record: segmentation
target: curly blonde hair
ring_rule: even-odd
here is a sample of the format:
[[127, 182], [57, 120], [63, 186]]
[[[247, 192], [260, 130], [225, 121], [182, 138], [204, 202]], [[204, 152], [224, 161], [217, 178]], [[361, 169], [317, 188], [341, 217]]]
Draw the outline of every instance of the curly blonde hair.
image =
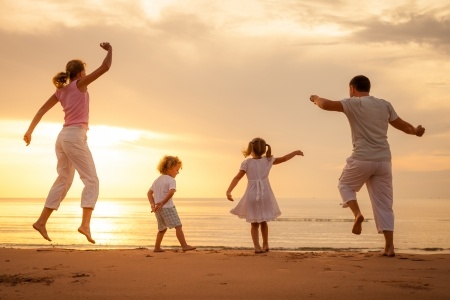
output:
[[[272, 156], [271, 151], [271, 146], [265, 142], [265, 140], [261, 138], [257, 137], [248, 143], [247, 149], [243, 151], [242, 152], [245, 157], [249, 156], [253, 153], [255, 154], [254, 155], [259, 157], [265, 155], [269, 160]], [[266, 152], [266, 148], [267, 146], [267, 150]]]
[[72, 80], [81, 72], [85, 70], [85, 65], [86, 65], [83, 61], [79, 60], [72, 60], [67, 63], [66, 68], [66, 72], [60, 72], [58, 73], [54, 76], [52, 81], [56, 88], [60, 88], [64, 87], [69, 79]]
[[180, 165], [181, 169], [182, 167], [182, 161], [176, 156], [169, 156], [165, 155], [160, 161], [157, 167], [158, 171], [162, 174], [166, 174], [169, 169], [175, 166]]

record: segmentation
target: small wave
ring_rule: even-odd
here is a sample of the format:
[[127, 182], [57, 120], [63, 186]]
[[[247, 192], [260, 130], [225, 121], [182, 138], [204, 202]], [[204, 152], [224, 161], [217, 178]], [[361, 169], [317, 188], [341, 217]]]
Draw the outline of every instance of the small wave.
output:
[[[323, 218], [279, 218], [274, 221], [289, 222], [349, 222], [353, 223], [354, 221], [354, 219], [341, 219]], [[372, 219], [365, 219], [364, 222], [367, 222]]]
[[[79, 245], [75, 244], [67, 245], [51, 245], [51, 246], [43, 244], [0, 244], [0, 248], [21, 249], [33, 249], [37, 251], [50, 251], [56, 249], [63, 251], [74, 251], [78, 250], [83, 251], [118, 250], [135, 250], [152, 251], [152, 246], [126, 245]], [[379, 252], [383, 249], [375, 247], [271, 247], [271, 251], [286, 252]], [[433, 254], [450, 254], [450, 248], [407, 248], [403, 249], [397, 248], [395, 252], [402, 253]], [[225, 251], [229, 250], [240, 251], [253, 251], [253, 247], [214, 246], [196, 246], [198, 250], [211, 251]], [[175, 251], [181, 250], [179, 246], [165, 246], [164, 249]]]
[[428, 248], [413, 248], [411, 249], [417, 251], [434, 252], [449, 252], [450, 250], [450, 248], [443, 248], [435, 247], [432, 247]]

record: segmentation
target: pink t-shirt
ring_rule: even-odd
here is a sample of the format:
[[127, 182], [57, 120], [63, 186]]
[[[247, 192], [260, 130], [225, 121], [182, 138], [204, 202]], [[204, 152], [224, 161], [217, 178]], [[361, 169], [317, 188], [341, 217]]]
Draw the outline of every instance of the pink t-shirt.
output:
[[64, 121], [65, 119], [64, 127], [74, 125], [80, 125], [88, 129], [89, 111], [89, 92], [80, 92], [76, 84], [78, 80], [75, 81], [73, 81], [66, 86], [62, 88], [56, 90], [55, 95], [60, 102], [63, 108], [65, 114]]

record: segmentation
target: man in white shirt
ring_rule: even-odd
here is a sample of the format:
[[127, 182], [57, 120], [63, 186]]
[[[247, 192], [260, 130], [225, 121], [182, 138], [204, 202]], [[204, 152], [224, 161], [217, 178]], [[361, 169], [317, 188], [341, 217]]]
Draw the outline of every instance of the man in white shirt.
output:
[[350, 207], [355, 217], [352, 232], [357, 235], [361, 234], [364, 217], [361, 212], [358, 204], [356, 194], [365, 183], [366, 185], [372, 205], [376, 226], [379, 233], [383, 233], [385, 238], [385, 247], [383, 255], [390, 257], [395, 256], [393, 237], [394, 225], [392, 175], [390, 150], [387, 138], [387, 132], [389, 123], [395, 128], [408, 134], [415, 135], [421, 137], [426, 130], [420, 125], [415, 127], [398, 117], [393, 107], [389, 102], [369, 95], [371, 86], [370, 81], [366, 76], [358, 75], [349, 82], [349, 91], [350, 97], [339, 101], [333, 101], [311, 94], [310, 101], [324, 110], [342, 112], [347, 116], [351, 128], [353, 147], [353, 154], [348, 158], [339, 181], [339, 189], [343, 202], [343, 207]]

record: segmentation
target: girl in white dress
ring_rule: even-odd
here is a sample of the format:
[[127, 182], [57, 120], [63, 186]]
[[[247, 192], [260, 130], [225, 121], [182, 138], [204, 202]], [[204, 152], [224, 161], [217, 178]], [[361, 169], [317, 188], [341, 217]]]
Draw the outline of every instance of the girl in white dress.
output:
[[[231, 193], [234, 188], [243, 176], [247, 175], [248, 182], [246, 190], [236, 207], [229, 212], [241, 218], [245, 218], [247, 222], [251, 223], [251, 234], [255, 249], [255, 253], [269, 252], [268, 237], [268, 227], [267, 222], [276, 219], [281, 213], [269, 182], [268, 176], [272, 165], [283, 163], [298, 155], [303, 156], [303, 152], [299, 150], [294, 151], [282, 157], [273, 158], [271, 152], [271, 147], [261, 138], [256, 138], [249, 142], [247, 149], [243, 153], [245, 157], [252, 156], [252, 158], [247, 159], [242, 162], [239, 172], [232, 180], [226, 193], [228, 200], [233, 201]], [[259, 229], [260, 225], [263, 242], [262, 248], [259, 242]]]

